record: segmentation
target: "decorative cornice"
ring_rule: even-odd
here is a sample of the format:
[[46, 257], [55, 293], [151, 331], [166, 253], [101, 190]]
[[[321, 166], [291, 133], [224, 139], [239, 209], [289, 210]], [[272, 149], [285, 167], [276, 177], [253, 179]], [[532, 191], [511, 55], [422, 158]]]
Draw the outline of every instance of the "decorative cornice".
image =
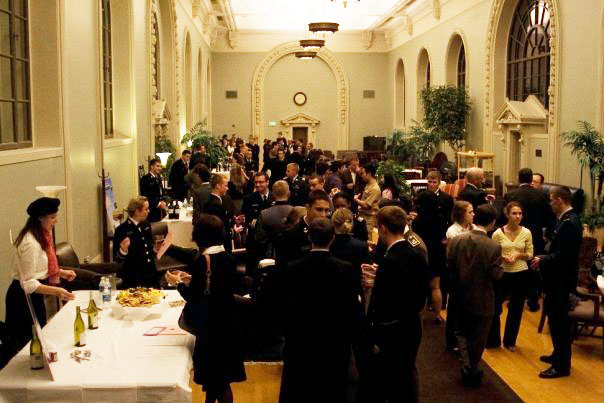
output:
[[[237, 33], [232, 31], [228, 31], [227, 34], [227, 39], [229, 46], [233, 49], [235, 49], [237, 47], [238, 41], [237, 43], [238, 38], [238, 34]], [[216, 40], [215, 38], [214, 41]]]
[[432, 0], [432, 12], [435, 19], [439, 20], [441, 15], [441, 7], [440, 0]]
[[373, 31], [366, 31], [364, 32], [363, 33], [363, 44], [365, 49], [369, 49], [372, 47], [375, 36], [375, 32]]

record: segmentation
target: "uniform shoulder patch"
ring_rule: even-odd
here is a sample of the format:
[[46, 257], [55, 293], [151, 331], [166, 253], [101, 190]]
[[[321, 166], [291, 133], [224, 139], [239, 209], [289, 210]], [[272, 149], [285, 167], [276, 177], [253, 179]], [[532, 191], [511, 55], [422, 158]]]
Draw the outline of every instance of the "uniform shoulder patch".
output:
[[418, 247], [421, 243], [418, 237], [414, 234], [410, 234], [408, 237], [408, 242], [414, 247]]

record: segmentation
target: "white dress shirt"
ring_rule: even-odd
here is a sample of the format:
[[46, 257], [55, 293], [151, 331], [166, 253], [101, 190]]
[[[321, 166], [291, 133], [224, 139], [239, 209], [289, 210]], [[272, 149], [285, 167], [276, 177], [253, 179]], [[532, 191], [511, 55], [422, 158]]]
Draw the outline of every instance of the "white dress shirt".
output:
[[13, 269], [13, 279], [20, 280], [22, 289], [28, 294], [31, 294], [41, 285], [40, 280], [48, 278], [48, 258], [46, 253], [31, 232], [26, 233], [17, 249], [17, 255]]

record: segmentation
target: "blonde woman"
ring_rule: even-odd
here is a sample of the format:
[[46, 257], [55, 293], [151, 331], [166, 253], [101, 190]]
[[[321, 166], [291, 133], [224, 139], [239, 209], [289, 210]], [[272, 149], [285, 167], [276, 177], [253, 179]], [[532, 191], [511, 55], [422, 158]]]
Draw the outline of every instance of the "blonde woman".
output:
[[335, 236], [334, 240], [331, 245], [330, 250], [335, 257], [350, 262], [359, 272], [359, 287], [360, 285], [360, 264], [369, 262], [368, 247], [367, 243], [357, 239], [352, 236], [352, 231], [354, 224], [354, 217], [351, 211], [346, 208], [339, 208], [332, 214], [332, 222], [334, 226]]
[[496, 293], [496, 310], [492, 325], [487, 347], [496, 348], [501, 344], [500, 327], [499, 317], [502, 311], [502, 305], [506, 297], [510, 298], [504, 333], [503, 344], [510, 351], [515, 351], [515, 345], [521, 322], [524, 305], [531, 285], [531, 274], [528, 263], [533, 257], [533, 245], [531, 233], [529, 229], [520, 225], [523, 217], [523, 211], [521, 205], [516, 202], [509, 202], [503, 210], [507, 219], [507, 224], [495, 231], [492, 238], [502, 246], [502, 252], [504, 273]]

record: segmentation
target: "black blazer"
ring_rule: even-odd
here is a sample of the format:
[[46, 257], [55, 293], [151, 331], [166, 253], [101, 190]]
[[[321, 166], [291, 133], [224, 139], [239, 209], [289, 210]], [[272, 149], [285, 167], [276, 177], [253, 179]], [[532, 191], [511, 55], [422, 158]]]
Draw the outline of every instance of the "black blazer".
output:
[[395, 321], [404, 321], [408, 318], [416, 316], [424, 307], [429, 285], [429, 273], [426, 260], [420, 251], [412, 247], [408, 241], [404, 240], [393, 244], [379, 264], [375, 279], [368, 312], [369, 323], [389, 323]]
[[541, 258], [540, 267], [543, 276], [545, 293], [549, 296], [560, 295], [563, 297], [569, 293], [574, 291], [577, 284], [578, 270], [578, 259], [582, 238], [582, 229], [580, 220], [578, 215], [573, 209], [565, 213], [558, 222], [554, 231], [549, 253]]
[[479, 205], [483, 204], [488, 203], [486, 196], [488, 196], [486, 192], [469, 183], [467, 183], [463, 190], [459, 194], [458, 199], [466, 201], [472, 204], [473, 208], [476, 209]]
[[[114, 261], [123, 265], [120, 274], [123, 279], [123, 287], [126, 288], [138, 286], [153, 287], [159, 287], [159, 275], [157, 271], [156, 258], [150, 224], [147, 222], [141, 222], [138, 226], [130, 219], [128, 219], [116, 228], [113, 241], [113, 253]], [[120, 244], [127, 236], [130, 240], [130, 245], [126, 255], [122, 254], [120, 250]]]
[[[316, 401], [317, 396], [323, 396], [327, 401], [334, 402], [345, 401], [348, 370], [352, 342], [357, 336], [360, 326], [359, 320], [358, 277], [352, 265], [336, 258], [326, 251], [312, 251], [304, 257], [289, 264], [283, 275], [283, 295], [282, 300], [285, 336], [285, 345], [283, 353], [284, 369], [282, 381], [282, 401]], [[311, 373], [314, 382], [307, 382]], [[288, 397], [283, 396], [285, 390]]]
[[451, 224], [452, 226], [451, 215], [454, 204], [454, 200], [452, 196], [445, 192], [440, 189], [437, 195], [438, 197], [438, 209], [439, 215], [442, 217], [447, 229]]
[[549, 203], [548, 197], [543, 191], [533, 188], [529, 185], [521, 185], [520, 187], [508, 193], [504, 196], [505, 204], [514, 201], [520, 203], [523, 209], [523, 217], [521, 225], [526, 227], [531, 231], [535, 254], [536, 255], [542, 254], [545, 246], [543, 238], [543, 228], [550, 230], [556, 225], [556, 218]]
[[201, 163], [205, 165], [209, 169], [211, 169], [210, 162], [210, 160], [207, 154], [202, 154], [198, 152], [194, 152], [191, 157], [190, 163], [189, 165], [191, 169], [192, 170], [197, 164]]
[[178, 160], [174, 162], [170, 170], [169, 179], [169, 184], [172, 190], [173, 197], [178, 200], [183, 201], [187, 194], [187, 185], [184, 177], [188, 174], [188, 169], [186, 165], [182, 159], [178, 159]]
[[147, 221], [154, 222], [162, 220], [162, 210], [158, 206], [159, 202], [165, 197], [165, 191], [162, 186], [160, 178], [152, 176], [149, 172], [140, 179], [140, 194], [148, 198], [150, 213]]
[[290, 193], [290, 197], [289, 201], [291, 205], [296, 206], [305, 206], [307, 199], [309, 191], [308, 183], [304, 177], [299, 175], [293, 180], [288, 177], [285, 179], [288, 184]]
[[263, 201], [261, 196], [258, 192], [254, 192], [245, 196], [244, 195], [241, 211], [245, 216], [248, 226], [254, 220], [258, 219], [261, 211], [274, 205], [274, 199], [270, 191], [266, 201]]

